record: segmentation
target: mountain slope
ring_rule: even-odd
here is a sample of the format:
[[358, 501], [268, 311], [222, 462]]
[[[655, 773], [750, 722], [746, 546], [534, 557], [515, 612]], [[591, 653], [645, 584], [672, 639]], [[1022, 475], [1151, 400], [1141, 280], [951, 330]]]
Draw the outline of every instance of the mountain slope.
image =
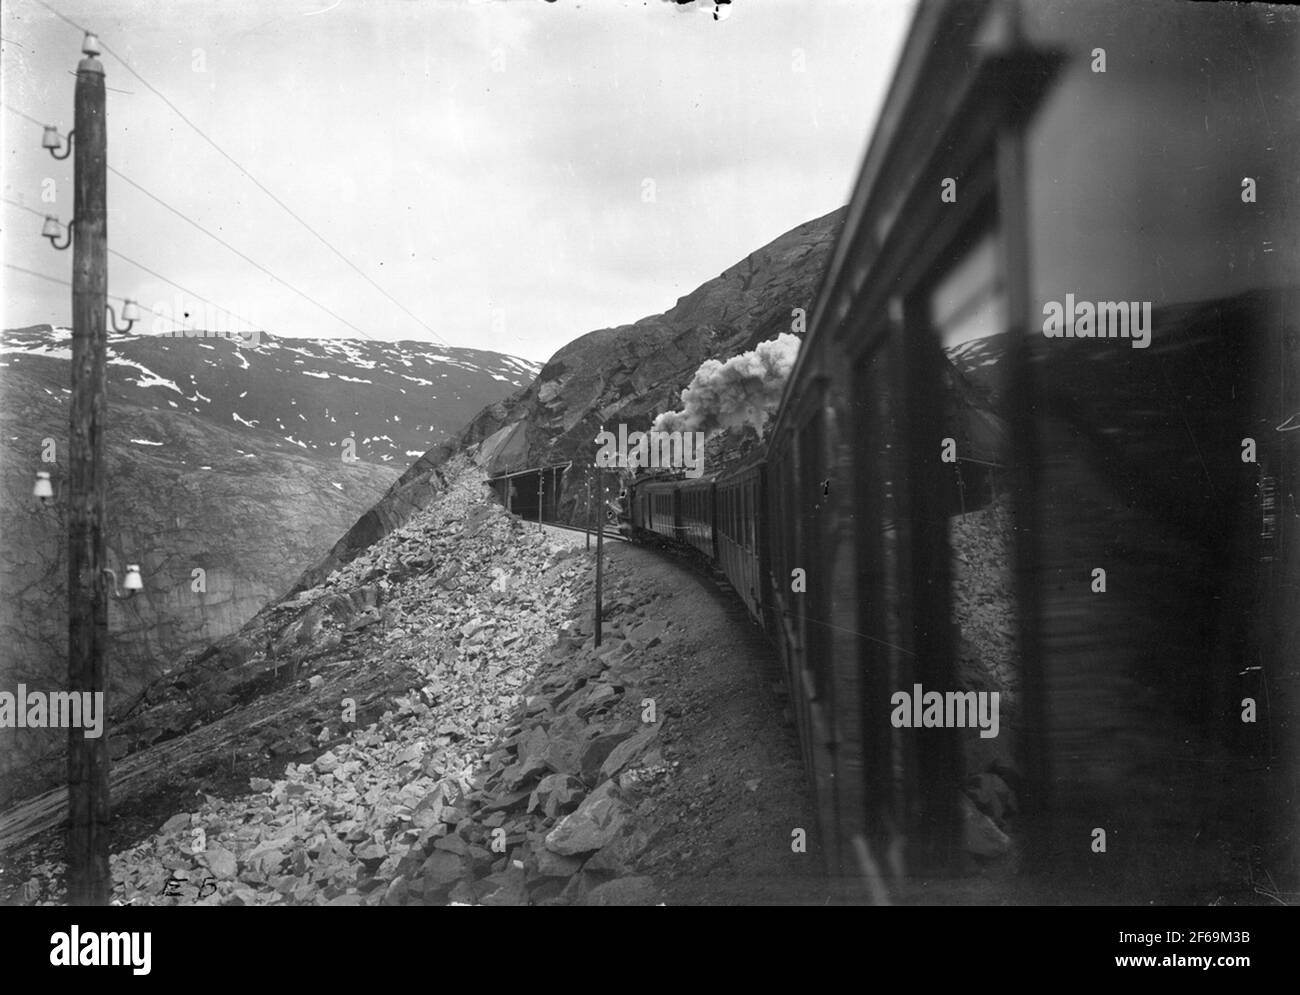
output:
[[[145, 688], [142, 698], [111, 701], [109, 711], [156, 735], [173, 735], [220, 714], [233, 678], [265, 655], [266, 646], [308, 648], [307, 603], [295, 596], [403, 524], [446, 488], [448, 460], [468, 449], [493, 472], [567, 459], [590, 463], [599, 424], [625, 421], [632, 430], [648, 428], [655, 414], [678, 407], [680, 393], [706, 358], [725, 359], [790, 329], [795, 307], [809, 311], [844, 213], [842, 209], [791, 230], [677, 302], [668, 312], [627, 325], [586, 334], [558, 351], [531, 385], [484, 408], [463, 431], [426, 451], [358, 520], [359, 505], [343, 524], [313, 531], [311, 538], [278, 534], [277, 519], [302, 511], [307, 521], [324, 521], [328, 509], [266, 509], [264, 520], [286, 568], [291, 562], [302, 575], [289, 595], [269, 602], [278, 592], [259, 593], [267, 603], [236, 633], [218, 639], [177, 671]], [[181, 526], [164, 524], [166, 510], [202, 504], [201, 513], [221, 516], [221, 530], [235, 527], [221, 507], [235, 505], [246, 484], [218, 497], [200, 488], [191, 470], [196, 460], [179, 453], [172, 457], [189, 459], [170, 486], [151, 495], [144, 532]], [[133, 429], [110, 431], [116, 479], [132, 479], [129, 466], [173, 442], [139, 412], [123, 415]], [[193, 558], [139, 556], [148, 587], [159, 568], [171, 571], [165, 583], [170, 598], [186, 591]], [[320, 471], [307, 470], [315, 461], [296, 462], [298, 493], [319, 496], [347, 479], [336, 475], [348, 468], [336, 458]], [[162, 419], [195, 430], [216, 430], [211, 417], [217, 399], [199, 386], [211, 403], [200, 398], [190, 415]], [[33, 464], [4, 475], [14, 503], [31, 505], [21, 488], [29, 488]], [[229, 441], [223, 468], [244, 457], [257, 430], [245, 428], [239, 442]], [[175, 397], [168, 387], [142, 386], [157, 418]], [[147, 368], [160, 380], [204, 372], [172, 369], [155, 354]], [[251, 546], [228, 560], [250, 564], [249, 576], [267, 576], [268, 564], [251, 560], [259, 553]], [[295, 444], [269, 434], [265, 445], [286, 461]], [[321, 561], [318, 536], [332, 528], [331, 538], [347, 533]], [[20, 451], [36, 454], [40, 435], [28, 430]], [[290, 366], [308, 367], [307, 357], [285, 351]], [[117, 748], [138, 749], [148, 738], [136, 743], [123, 736]], [[110, 536], [118, 536], [125, 525], [120, 517], [110, 525]], [[2, 423], [6, 439], [19, 434], [16, 424]], [[117, 346], [118, 355], [130, 359], [132, 343]], [[165, 442], [163, 447], [132, 443], [131, 438]], [[213, 340], [227, 358], [235, 345]], [[20, 790], [29, 794], [37, 781], [28, 779]], [[40, 777], [58, 776], [47, 764]], [[39, 379], [31, 379], [34, 391], [45, 389]], [[218, 466], [205, 452], [203, 466]], [[251, 359], [251, 350], [244, 346], [237, 353]], [[55, 625], [46, 641], [63, 631]], [[43, 548], [58, 544], [47, 535]], [[5, 378], [16, 380], [12, 366]]]
[[[106, 542], [109, 562], [121, 578], [128, 562], [140, 564], [145, 589], [131, 600], [109, 602], [109, 703], [129, 697], [178, 662], [184, 654], [239, 628], [265, 601], [282, 593], [296, 573], [390, 483], [395, 471], [374, 464], [327, 461], [270, 446], [256, 435], [220, 428], [194, 415], [149, 410], [115, 402], [106, 437], [108, 486]], [[6, 442], [0, 474], [2, 551], [0, 575], [0, 686], [12, 691], [19, 682], [33, 690], [62, 688], [66, 678], [66, 515], [61, 493], [45, 508], [30, 495], [35, 472], [45, 469], [60, 488], [66, 475], [65, 463], [41, 463], [42, 440], [56, 439], [55, 456], [64, 459], [61, 443], [66, 434], [66, 405], [54, 401], [39, 378], [6, 370], [0, 404], [0, 432]], [[67, 735], [61, 731], [0, 729], [0, 782], [5, 792], [20, 789], [14, 771], [41, 755], [60, 752]]]
[[681, 299], [669, 311], [626, 325], [587, 333], [557, 351], [530, 386], [482, 410], [458, 437], [423, 454], [336, 545], [327, 558], [302, 576], [297, 589], [311, 587], [425, 506], [444, 485], [438, 467], [457, 451], [474, 446], [491, 474], [574, 460], [575, 466], [559, 504], [561, 514], [572, 514], [585, 487], [577, 467], [591, 465], [597, 449], [593, 441], [602, 424], [627, 423], [629, 431], [647, 430], [656, 414], [679, 407], [680, 393], [705, 359], [725, 360], [791, 329], [795, 308], [810, 313], [823, 273], [847, 209], [842, 208], [790, 230]]
[[[279, 338], [258, 332], [254, 340], [219, 336], [111, 335], [108, 358], [110, 405], [128, 404], [151, 410], [185, 412], [230, 429], [261, 431], [275, 449], [336, 458], [342, 455], [344, 438], [353, 438], [352, 452], [358, 460], [402, 466], [458, 430], [483, 407], [531, 381], [539, 367], [530, 361], [481, 350], [437, 347], [431, 343]], [[36, 376], [53, 394], [67, 393], [71, 331], [46, 325], [7, 331], [0, 338], [0, 376], [12, 370]]]
[[[536, 367], [524, 360], [473, 350], [441, 350], [419, 343], [280, 340], [264, 336], [256, 343], [218, 338], [114, 336], [110, 340], [108, 375], [108, 560], [121, 578], [128, 562], [140, 565], [145, 588], [136, 598], [109, 603], [109, 706], [121, 706], [188, 655], [237, 630], [268, 601], [280, 596], [389, 485], [410, 456], [458, 427], [483, 404], [523, 381]], [[36, 325], [0, 336], [0, 535], [0, 686], [12, 692], [20, 682], [32, 690], [63, 688], [66, 677], [66, 517], [61, 495], [44, 508], [30, 496], [36, 472], [46, 471], [60, 490], [65, 480], [70, 340], [68, 330]], [[0, 802], [57, 778], [66, 734], [55, 731], [0, 729]], [[351, 432], [356, 460], [344, 460], [342, 440]]]

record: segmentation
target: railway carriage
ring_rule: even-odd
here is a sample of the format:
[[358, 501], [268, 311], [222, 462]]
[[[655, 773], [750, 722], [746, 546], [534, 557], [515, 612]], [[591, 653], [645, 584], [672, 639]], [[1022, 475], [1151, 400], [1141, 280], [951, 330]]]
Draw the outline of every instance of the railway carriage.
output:
[[677, 496], [675, 483], [671, 480], [637, 481], [633, 486], [632, 510], [633, 514], [633, 526], [672, 539], [679, 538], [677, 514]]
[[718, 556], [714, 526], [716, 514], [715, 503], [716, 492], [713, 477], [702, 477], [695, 479], [686, 479], [678, 483], [675, 488], [677, 502], [676, 513], [676, 538], [695, 549], [710, 559], [716, 560]]
[[[839, 772], [822, 807], [833, 821], [831, 862], [870, 874], [904, 852], [910, 872], [952, 870], [962, 817], [958, 790], [968, 773], [983, 774], [990, 750], [965, 730], [892, 728], [889, 692], [910, 687], [998, 689], [1013, 709], [1011, 757], [996, 757], [1019, 777], [1037, 866], [1097, 886], [1097, 896], [1192, 894], [1249, 871], [1230, 861], [1287, 841], [1293, 812], [1270, 833], [1241, 813], [1287, 797], [1295, 770], [1265, 730], [1289, 728], [1295, 690], [1280, 646], [1295, 646], [1295, 541], [1260, 558], [1261, 496], [1280, 475], [1296, 488], [1295, 438], [1277, 429], [1297, 404], [1280, 393], [1298, 372], [1294, 321], [1297, 201], [1284, 192], [1297, 143], [1297, 18], [1257, 9], [1115, 4], [922, 3], [771, 436], [770, 479], [796, 554], [817, 565], [800, 597], [778, 571], [773, 589], [794, 621], [780, 642], [809, 699], [811, 747]], [[1276, 191], [1267, 211], [1249, 206], [1239, 171]], [[991, 583], [1002, 588], [998, 637], [979, 610]], [[1244, 698], [1273, 702], [1266, 724], [1239, 721]], [[1268, 450], [1250, 467], [1240, 461], [1247, 436]], [[1109, 860], [1096, 861], [1097, 828], [1109, 834]], [[1284, 778], [1260, 779], [1261, 761], [1291, 770]], [[971, 565], [1002, 557], [1014, 572]]]
[[[1292, 172], [1300, 142], [1300, 18], [1293, 10], [1205, 5], [924, 0], [919, 6], [779, 411], [767, 430], [767, 454], [716, 481], [711, 520], [706, 485], [651, 484], [642, 519], [651, 531], [682, 533], [716, 559], [780, 650], [819, 808], [819, 843], [832, 870], [864, 880], [877, 899], [964, 868], [963, 831], [975, 817], [962, 789], [991, 777], [1009, 789], [1015, 829], [1048, 900], [1221, 900], [1254, 876], [1296, 880], [1296, 653], [1300, 648], [1298, 469], [1300, 344], [1296, 323], [1299, 202]], [[917, 688], [999, 693], [1004, 723], [994, 738], [970, 728], [912, 728], [894, 723], [893, 695]]]
[[765, 538], [767, 526], [765, 472], [765, 458], [759, 453], [717, 480], [715, 503], [716, 512], [715, 539], [718, 565], [743, 601], [754, 620], [765, 625], [766, 586], [769, 582]]
[[694, 480], [669, 478], [634, 482], [631, 488], [630, 521], [632, 528], [652, 532], [665, 538], [691, 546], [710, 559], [717, 559], [714, 529], [714, 481], [712, 477], [702, 477]]

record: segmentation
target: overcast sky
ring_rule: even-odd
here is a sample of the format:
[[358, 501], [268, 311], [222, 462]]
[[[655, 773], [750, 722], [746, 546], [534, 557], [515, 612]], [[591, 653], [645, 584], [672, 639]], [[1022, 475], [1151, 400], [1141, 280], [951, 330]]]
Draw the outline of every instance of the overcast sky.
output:
[[[912, 13], [912, 0], [737, 0], [722, 21], [700, 3], [682, 7], [665, 0], [95, 0], [47, 0], [57, 10], [92, 29], [206, 134], [357, 266], [450, 344], [492, 349], [542, 361], [577, 335], [656, 314], [763, 243], [846, 202]], [[435, 338], [308, 233], [107, 52], [109, 164], [375, 339]], [[108, 183], [110, 247], [277, 335], [332, 337], [358, 334], [111, 174]], [[6, 0], [3, 6], [3, 102], [42, 121], [70, 130], [81, 34], [33, 0]], [[4, 110], [4, 197], [70, 219], [72, 159], [57, 163], [39, 148], [41, 129]], [[0, 208], [6, 262], [68, 280], [72, 256], [39, 239], [40, 218], [7, 204]], [[69, 289], [5, 268], [3, 325], [69, 322]], [[205, 318], [196, 302], [117, 257], [110, 257], [110, 294]], [[45, 180], [53, 179], [56, 204], [41, 202]]]

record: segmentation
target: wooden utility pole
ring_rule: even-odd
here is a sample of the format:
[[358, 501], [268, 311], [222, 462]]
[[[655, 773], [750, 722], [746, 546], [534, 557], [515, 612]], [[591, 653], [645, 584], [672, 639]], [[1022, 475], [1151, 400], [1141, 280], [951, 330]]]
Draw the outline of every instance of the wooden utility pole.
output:
[[591, 543], [591, 515], [592, 487], [590, 473], [587, 473], [586, 490], [585, 541], [586, 542], [585, 549], [589, 551]]
[[596, 523], [596, 554], [595, 615], [594, 644], [597, 648], [601, 646], [602, 638], [602, 603], [604, 515], [605, 501], [603, 468], [597, 468], [597, 475], [599, 496], [598, 513]]
[[542, 531], [543, 510], [544, 496], [544, 468], [539, 468], [538, 473], [538, 514], [539, 532]]
[[[68, 526], [69, 669], [67, 691], [103, 694], [106, 685], [104, 654], [107, 630], [107, 600], [103, 569], [105, 565], [105, 481], [102, 446], [106, 419], [106, 307], [107, 303], [106, 222], [106, 110], [103, 65], [89, 53], [79, 64], [75, 89], [74, 196], [71, 398], [69, 435]], [[73, 905], [108, 905], [112, 889], [109, 865], [109, 758], [106, 735], [86, 739], [81, 728], [68, 728], [69, 831], [67, 840], [68, 900]]]

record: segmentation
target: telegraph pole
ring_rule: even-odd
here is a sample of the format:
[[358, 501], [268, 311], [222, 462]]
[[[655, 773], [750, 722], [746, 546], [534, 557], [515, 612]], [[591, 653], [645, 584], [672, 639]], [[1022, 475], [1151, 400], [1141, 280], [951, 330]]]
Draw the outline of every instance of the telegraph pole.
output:
[[[71, 402], [69, 433], [68, 522], [69, 692], [103, 693], [107, 687], [104, 656], [107, 628], [107, 600], [103, 569], [105, 565], [105, 486], [103, 440], [106, 423], [106, 111], [104, 73], [94, 36], [87, 36], [76, 76], [75, 110]], [[109, 757], [106, 736], [86, 739], [81, 728], [68, 728], [69, 827], [67, 840], [68, 900], [73, 905], [108, 905], [112, 889], [109, 865]]]
[[600, 648], [602, 641], [602, 597], [603, 575], [603, 543], [605, 508], [605, 484], [603, 468], [597, 467], [597, 476], [599, 496], [598, 513], [595, 525], [596, 529], [596, 553], [595, 612], [594, 646]]

